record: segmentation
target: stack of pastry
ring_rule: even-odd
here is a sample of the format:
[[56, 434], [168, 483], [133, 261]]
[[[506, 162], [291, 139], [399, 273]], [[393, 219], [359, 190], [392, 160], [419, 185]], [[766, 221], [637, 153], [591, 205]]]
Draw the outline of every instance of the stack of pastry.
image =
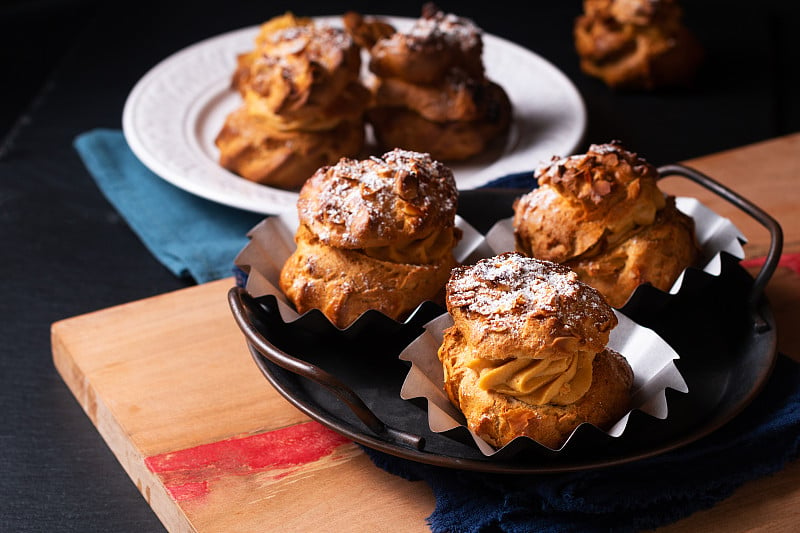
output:
[[397, 147], [430, 153], [434, 158], [444, 161], [462, 160], [484, 151], [493, 140], [506, 132], [510, 123], [512, 107], [505, 90], [499, 85], [486, 77], [482, 58], [483, 46], [481, 30], [470, 20], [440, 11], [432, 4], [426, 4], [420, 17], [408, 31], [400, 32], [377, 22], [367, 20], [354, 13], [348, 13], [344, 21], [351, 33], [360, 37], [362, 43], [369, 51], [369, 69], [374, 76], [367, 82], [373, 92], [374, 101], [366, 116], [378, 142], [385, 149]]
[[455, 225], [458, 195], [452, 170], [426, 154], [396, 149], [381, 156], [362, 160], [343, 158], [335, 165], [321, 168], [302, 186], [297, 204], [299, 226], [295, 236], [297, 248], [283, 266], [279, 279], [280, 288], [299, 313], [318, 308], [338, 327], [345, 328], [367, 310], [374, 309], [396, 319], [402, 318], [424, 301], [441, 298], [451, 269], [457, 264], [452, 251], [463, 234]]
[[658, 87], [674, 85], [685, 85], [692, 81], [703, 59], [704, 52], [699, 42], [682, 22], [682, 11], [677, 0], [584, 0], [584, 14], [576, 19], [574, 33], [576, 49], [580, 57], [580, 66], [585, 73], [600, 78], [611, 87], [631, 89], [653, 89]]
[[261, 26], [252, 51], [239, 55], [231, 84], [243, 98], [243, 104], [229, 115], [216, 138], [220, 165], [251, 181], [286, 189], [297, 189], [318, 167], [334, 163], [342, 156], [358, 156], [365, 142], [364, 111], [371, 95], [360, 80], [361, 59], [359, 47], [344, 30], [315, 23], [312, 19], [296, 17], [289, 13], [270, 20]]
[[563, 265], [531, 258], [512, 252], [481, 260], [469, 267], [461, 266], [454, 269], [446, 288], [447, 307], [454, 325], [446, 330], [438, 356], [443, 365], [445, 391], [451, 401], [465, 416], [469, 428], [492, 445], [500, 448], [518, 436], [527, 436], [553, 449], [561, 447], [578, 425], [588, 422], [606, 430], [629, 410], [633, 373], [626, 359], [606, 346], [610, 332], [617, 324], [617, 317], [598, 291], [579, 281], [575, 273]]
[[619, 141], [589, 147], [588, 153], [555, 159], [534, 172], [539, 186], [515, 201], [513, 222], [516, 250], [529, 256], [564, 264], [576, 271], [582, 280], [600, 290], [614, 307], [621, 307], [640, 284], [648, 283], [662, 290], [668, 290], [683, 270], [695, 263], [699, 253], [692, 218], [676, 209], [675, 198], [664, 194], [657, 185], [658, 170], [636, 154], [625, 149]]

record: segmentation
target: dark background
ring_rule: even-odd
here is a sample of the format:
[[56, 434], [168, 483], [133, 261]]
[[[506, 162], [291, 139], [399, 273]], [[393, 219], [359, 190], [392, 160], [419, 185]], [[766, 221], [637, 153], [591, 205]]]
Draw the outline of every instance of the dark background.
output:
[[[339, 14], [347, 10], [416, 17], [422, 2], [274, 2], [238, 0], [183, 2], [169, 1], [105, 2], [86, 0], [36, 0], [0, 2], [0, 246], [0, 340], [0, 531], [156, 531], [163, 528], [70, 393], [51, 363], [49, 324], [62, 319], [191, 285], [193, 281], [175, 278], [150, 255], [98, 190], [71, 146], [75, 136], [94, 127], [121, 128], [121, 112], [129, 90], [147, 70], [172, 53], [201, 39], [260, 22], [289, 10], [299, 15]], [[576, 84], [586, 103], [588, 114], [587, 143], [619, 139], [658, 166], [800, 131], [799, 77], [800, 53], [797, 37], [800, 4], [789, 0], [685, 2], [686, 20], [709, 54], [695, 86], [689, 89], [636, 93], [617, 92], [580, 73], [572, 39], [572, 22], [582, 9], [579, 1], [526, 2], [524, 11], [512, 8], [519, 2], [438, 2], [442, 9], [475, 19], [484, 30], [523, 45], [555, 64]], [[754, 175], [753, 179], [769, 184], [769, 176]]]

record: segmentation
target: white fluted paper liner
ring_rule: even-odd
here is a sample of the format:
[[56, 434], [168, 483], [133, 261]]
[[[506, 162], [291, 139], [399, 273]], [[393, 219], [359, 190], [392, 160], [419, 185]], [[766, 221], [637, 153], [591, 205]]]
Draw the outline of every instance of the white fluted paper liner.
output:
[[[680, 357], [654, 332], [637, 324], [616, 310], [620, 324], [613, 330], [609, 346], [626, 356], [634, 372], [634, 408], [661, 420], [668, 416], [665, 391], [667, 387], [683, 393], [689, 390], [673, 361]], [[281, 267], [295, 249], [294, 235], [298, 226], [297, 214], [292, 211], [265, 218], [248, 233], [250, 240], [233, 262], [248, 274], [246, 290], [253, 296], [275, 295], [282, 318], [286, 323], [300, 318], [278, 287]], [[427, 331], [404, 350], [400, 357], [413, 363], [400, 393], [404, 399], [427, 398], [431, 431], [442, 432], [459, 426], [463, 417], [449, 401], [442, 390], [443, 370], [436, 354], [442, 338], [442, 332], [452, 323], [449, 315], [445, 313], [425, 326]], [[741, 244], [747, 241], [742, 234], [728, 219], [721, 217], [695, 199], [680, 197], [675, 200], [679, 209], [694, 219], [697, 238], [701, 246], [704, 262], [703, 270], [712, 275], [719, 275], [721, 268], [720, 253], [724, 251], [739, 259], [745, 257]], [[484, 236], [460, 217], [456, 217], [456, 224], [464, 233], [454, 253], [461, 264], [471, 264], [482, 258], [514, 249], [512, 218], [500, 220]], [[615, 437], [624, 434], [629, 413], [606, 432]], [[486, 456], [492, 455], [498, 451], [473, 433], [476, 444]], [[680, 290], [683, 273], [670, 290], [673, 294]]]
[[[287, 322], [295, 320], [298, 316], [279, 289], [278, 282], [281, 268], [295, 248], [294, 235], [299, 224], [296, 212], [290, 211], [266, 218], [247, 233], [250, 241], [235, 259], [234, 263], [248, 273], [246, 289], [255, 297], [271, 294], [277, 297], [282, 318]], [[719, 275], [721, 267], [720, 253], [724, 251], [740, 259], [745, 258], [742, 244], [747, 240], [729, 219], [721, 217], [693, 198], [677, 197], [676, 206], [694, 219], [696, 235], [702, 251], [704, 271], [712, 275]], [[482, 258], [508, 251], [514, 250], [514, 238], [511, 218], [499, 220], [484, 236], [458, 215], [455, 223], [464, 233], [454, 252], [457, 261], [464, 264], [471, 264]], [[683, 278], [682, 273], [669, 291], [674, 294], [680, 290]]]
[[[634, 373], [633, 394], [631, 410], [639, 410], [658, 419], [667, 419], [668, 409], [665, 390], [669, 388], [684, 393], [688, 392], [688, 386], [674, 363], [680, 357], [663, 339], [653, 331], [638, 324], [620, 312], [615, 310], [619, 323], [611, 333], [608, 346], [626, 357]], [[411, 362], [412, 366], [401, 389], [402, 399], [425, 398], [428, 403], [428, 421], [431, 431], [441, 433], [463, 425], [463, 416], [450, 402], [443, 389], [444, 379], [442, 365], [437, 356], [438, 349], [442, 342], [443, 331], [453, 324], [450, 314], [445, 313], [426, 324], [425, 331], [400, 354], [400, 359]], [[605, 432], [610, 436], [619, 437], [625, 432], [630, 411]], [[474, 442], [484, 455], [491, 456], [499, 451], [470, 430]]]
[[[700, 264], [703, 271], [711, 275], [718, 276], [721, 270], [721, 262], [720, 253], [725, 252], [739, 259], [743, 259], [745, 254], [742, 245], [746, 240], [744, 236], [740, 231], [730, 220], [719, 215], [694, 198], [684, 197], [676, 197], [676, 205], [678, 209], [693, 218], [695, 225], [695, 233], [701, 249], [702, 260]], [[513, 218], [507, 218], [499, 221], [492, 226], [485, 236], [487, 246], [495, 254], [515, 250], [513, 223]], [[673, 295], [681, 289], [684, 274], [682, 272], [669, 291]]]
[[[234, 263], [248, 274], [245, 288], [254, 298], [273, 294], [277, 299], [282, 319], [287, 323], [296, 320], [299, 316], [279, 288], [280, 271], [286, 261], [296, 248], [294, 236], [299, 224], [296, 212], [288, 212], [266, 218], [248, 232], [249, 242], [235, 258]], [[454, 250], [455, 259], [460, 263], [472, 263], [483, 257], [493, 254], [487, 246], [483, 235], [458, 215], [455, 222], [457, 227], [462, 230], [463, 236]]]

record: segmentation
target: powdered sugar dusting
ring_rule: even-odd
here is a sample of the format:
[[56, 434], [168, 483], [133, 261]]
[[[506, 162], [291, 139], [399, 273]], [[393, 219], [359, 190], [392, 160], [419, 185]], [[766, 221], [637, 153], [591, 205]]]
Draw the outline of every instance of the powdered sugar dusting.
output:
[[567, 329], [582, 330], [588, 315], [596, 317], [598, 323], [613, 320], [613, 310], [596, 290], [581, 282], [575, 272], [560, 264], [535, 259], [513, 252], [479, 260], [474, 266], [456, 268], [447, 286], [447, 299], [449, 307], [462, 307], [469, 313], [481, 314], [492, 328], [517, 328], [532, 316], [540, 317], [557, 315]]
[[[291, 26], [277, 30], [267, 36], [268, 41], [274, 46], [284, 43], [291, 43], [295, 41], [299, 41], [303, 44], [315, 42], [319, 44], [320, 50], [333, 48], [340, 49], [346, 49], [352, 46], [353, 42], [351, 37], [347, 32], [340, 28], [336, 28], [322, 23], [316, 23], [309, 25], [305, 25]], [[286, 53], [298, 53], [299, 50], [293, 50], [287, 48]]]
[[[318, 81], [325, 72], [331, 73], [341, 68], [349, 69], [357, 76], [361, 59], [354, 41], [350, 35], [342, 29], [320, 24], [299, 24], [273, 29], [268, 22], [256, 40], [256, 47], [252, 53], [252, 62], [250, 66], [253, 89], [266, 96], [272, 92], [279, 93], [273, 85], [281, 83], [293, 86], [300, 80], [311, 78]], [[286, 98], [290, 99], [301, 98], [294, 91], [303, 92], [292, 86]]]
[[415, 22], [406, 35], [414, 42], [421, 44], [439, 42], [443, 42], [448, 46], [458, 47], [465, 51], [480, 45], [481, 29], [469, 19], [438, 11], [415, 21]]
[[452, 171], [442, 163], [431, 158], [429, 154], [396, 149], [381, 156], [362, 160], [342, 158], [336, 165], [322, 168], [306, 182], [306, 186], [315, 193], [309, 199], [302, 194], [297, 208], [300, 221], [313, 229], [322, 242], [328, 242], [334, 234], [339, 245], [364, 246], [363, 238], [391, 240], [400, 233], [407, 234], [430, 224], [432, 218], [436, 218], [441, 226], [452, 225], [457, 207], [457, 188]]

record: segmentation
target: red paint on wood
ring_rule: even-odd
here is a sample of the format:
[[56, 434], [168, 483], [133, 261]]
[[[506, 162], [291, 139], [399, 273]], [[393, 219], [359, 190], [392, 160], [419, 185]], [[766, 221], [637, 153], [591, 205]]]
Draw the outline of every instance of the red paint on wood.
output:
[[[783, 254], [779, 260], [778, 266], [788, 268], [800, 274], [800, 253], [795, 253], [793, 254]], [[748, 259], [741, 262], [744, 267], [759, 267], [764, 264], [766, 257], [760, 257], [758, 258]]]
[[198, 497], [209, 493], [209, 482], [230, 475], [247, 475], [264, 471], [277, 470], [279, 477], [284, 477], [294, 468], [316, 461], [333, 453], [336, 448], [351, 441], [315, 422], [307, 422], [260, 434], [228, 439], [191, 448], [149, 457], [145, 459], [146, 466], [161, 478], [173, 498], [179, 501]]
[[207, 481], [203, 481], [201, 482], [197, 482], [175, 483], [167, 486], [168, 491], [174, 500], [179, 501], [183, 501], [192, 499], [206, 495], [209, 491], [209, 486]]

